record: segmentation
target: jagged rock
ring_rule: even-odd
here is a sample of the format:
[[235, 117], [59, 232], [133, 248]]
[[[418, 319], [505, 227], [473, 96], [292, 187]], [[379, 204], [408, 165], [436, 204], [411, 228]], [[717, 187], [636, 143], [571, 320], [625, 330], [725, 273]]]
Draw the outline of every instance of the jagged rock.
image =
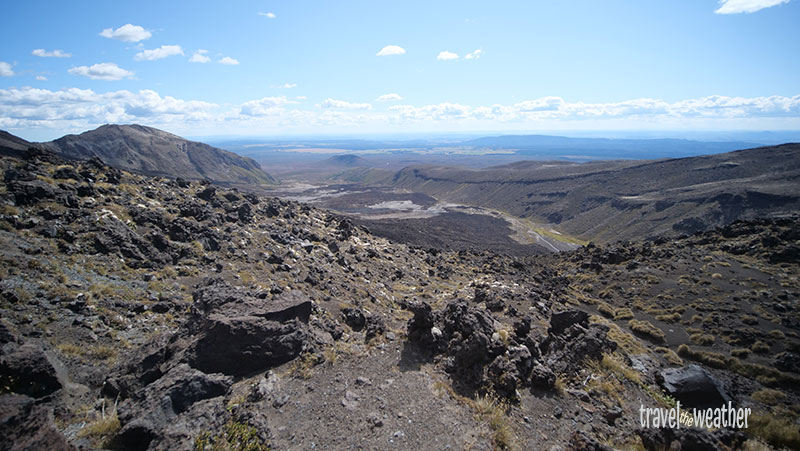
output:
[[107, 254], [116, 253], [132, 261], [128, 264], [133, 267], [159, 267], [172, 262], [172, 258], [162, 253], [152, 244], [133, 231], [125, 223], [110, 217], [102, 217], [97, 225], [99, 229], [94, 238], [94, 248], [98, 253]]
[[[561, 321], [555, 329], [560, 330], [560, 334], [550, 333], [540, 346], [542, 354], [545, 355], [545, 364], [557, 373], [576, 372], [582, 365], [584, 360], [601, 360], [603, 353], [612, 352], [617, 348], [617, 343], [606, 337], [610, 327], [602, 324], [590, 324], [587, 328], [581, 325], [589, 320], [581, 321], [584, 315], [577, 315], [573, 314], [572, 317], [578, 317], [578, 321], [565, 329], [559, 328], [570, 321]], [[555, 327], [551, 320], [551, 333]], [[559, 318], [563, 319], [569, 315], [564, 315]]]
[[558, 335], [562, 334], [567, 328], [575, 324], [580, 325], [585, 328], [589, 326], [589, 316], [586, 312], [578, 310], [567, 310], [569, 311], [557, 312], [552, 313], [550, 320], [550, 327], [547, 333]]
[[[226, 408], [224, 398], [217, 397], [200, 401], [192, 405], [187, 411], [168, 422], [160, 432], [150, 443], [148, 449], [169, 451], [178, 450], [191, 451], [195, 449], [194, 444], [196, 439], [203, 434], [219, 435], [223, 431], [226, 424], [231, 419], [231, 414]], [[261, 440], [266, 443], [266, 438]]]
[[386, 332], [387, 328], [384, 321], [376, 315], [369, 315], [366, 317], [365, 334], [365, 340], [369, 341], [370, 340], [380, 335], [382, 335]]
[[13, 392], [39, 398], [45, 397], [62, 388], [62, 384], [59, 380], [54, 366], [40, 346], [30, 343], [26, 343], [10, 351], [5, 349], [0, 359], [0, 381]]
[[556, 376], [552, 370], [541, 364], [537, 363], [533, 367], [530, 378], [531, 384], [534, 387], [551, 390], [554, 386], [556, 381]]
[[301, 322], [296, 319], [282, 323], [255, 316], [243, 316], [233, 317], [217, 314], [212, 314], [203, 320], [201, 328], [194, 342], [188, 350], [188, 361], [194, 367], [206, 372], [220, 372], [224, 374], [240, 376], [257, 371], [267, 369], [291, 360], [307, 349], [309, 345], [309, 336]]
[[566, 450], [571, 451], [613, 451], [613, 448], [603, 444], [593, 437], [589, 436], [585, 431], [575, 431], [571, 436], [569, 442], [566, 447]]
[[341, 310], [343, 321], [355, 331], [360, 331], [365, 327], [366, 323], [366, 316], [360, 309], [347, 307]]
[[201, 191], [197, 193], [197, 197], [203, 200], [208, 201], [212, 201], [210, 200], [216, 196], [216, 193], [217, 189], [214, 185], [210, 185]]
[[682, 427], [680, 429], [664, 428], [641, 428], [635, 431], [641, 439], [645, 449], [649, 451], [672, 449], [699, 451], [726, 451], [732, 449], [739, 449], [747, 438], [742, 432], [723, 429], [712, 431], [706, 429]]
[[692, 364], [686, 367], [665, 369], [659, 374], [661, 384], [667, 392], [687, 407], [706, 408], [716, 408], [731, 400], [722, 388], [719, 382], [698, 365]]
[[53, 421], [53, 414], [52, 409], [44, 406], [36, 405], [34, 399], [23, 395], [7, 393], [0, 395], [0, 435], [2, 439], [0, 443], [0, 450], [40, 450], [44, 449], [58, 451], [76, 449], [67, 442], [66, 438], [56, 427]]
[[501, 396], [509, 398], [515, 395], [520, 378], [520, 376], [515, 365], [504, 355], [497, 355], [487, 368], [487, 378], [495, 393]]
[[159, 379], [145, 388], [143, 393], [137, 393], [135, 397], [126, 400], [118, 406], [118, 416], [122, 427], [114, 440], [121, 448], [134, 450], [147, 449], [151, 442], [163, 436], [164, 432], [170, 425], [175, 423], [175, 418], [187, 410], [194, 404], [200, 401], [224, 395], [232, 383], [232, 378], [216, 374], [206, 374], [182, 364], [175, 367]]
[[245, 223], [248, 223], [252, 221], [254, 217], [254, 212], [252, 206], [248, 203], [244, 203], [239, 206], [236, 212], [239, 220]]
[[102, 388], [102, 394], [109, 398], [127, 398], [138, 392], [145, 386], [160, 378], [163, 374], [162, 367], [167, 361], [171, 355], [170, 344], [174, 336], [162, 334], [154, 337], [141, 347], [126, 355], [120, 363], [116, 371], [107, 378]]
[[775, 361], [775, 368], [776, 368], [782, 371], [788, 371], [796, 373], [800, 373], [800, 356], [794, 353], [786, 351], [788, 352], [783, 352], [777, 355]]
[[66, 193], [61, 189], [41, 180], [35, 179], [30, 181], [16, 180], [7, 183], [8, 191], [13, 194], [16, 204], [22, 206], [35, 204], [47, 200], [55, 200]]
[[193, 200], [189, 200], [179, 205], [180, 217], [190, 217], [199, 221], [203, 221], [208, 219], [212, 216], [213, 212], [208, 206]]
[[53, 174], [53, 178], [61, 180], [66, 179], [70, 179], [78, 181], [82, 181], [83, 177], [79, 174], [75, 168], [71, 166], [61, 168], [57, 169]]

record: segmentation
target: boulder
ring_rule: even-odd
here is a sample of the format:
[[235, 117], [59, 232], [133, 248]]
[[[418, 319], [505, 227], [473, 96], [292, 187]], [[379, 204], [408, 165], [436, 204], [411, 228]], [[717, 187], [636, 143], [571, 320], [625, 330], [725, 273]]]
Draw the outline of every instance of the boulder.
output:
[[660, 383], [667, 393], [675, 398], [688, 408], [717, 408], [730, 400], [729, 396], [724, 391], [717, 380], [697, 364], [692, 364], [686, 367], [664, 369], [659, 375]]
[[36, 404], [34, 399], [23, 395], [6, 393], [0, 396], [0, 443], [0, 450], [37, 450], [44, 449], [58, 451], [75, 449], [67, 441], [64, 435], [58, 431], [53, 421], [52, 409]]
[[291, 360], [307, 350], [309, 343], [309, 334], [298, 319], [282, 323], [251, 315], [233, 317], [214, 313], [203, 320], [201, 328], [188, 351], [188, 362], [194, 367], [206, 372], [218, 372], [230, 375], [241, 376], [273, 367]]
[[0, 357], [0, 380], [13, 392], [39, 398], [45, 397], [62, 388], [62, 385], [58, 378], [54, 367], [41, 347], [34, 344], [28, 343], [20, 346], [11, 352], [6, 353]]
[[586, 312], [578, 310], [567, 310], [569, 311], [556, 312], [552, 313], [550, 321], [550, 327], [547, 333], [558, 335], [562, 334], [567, 328], [575, 324], [577, 324], [585, 328], [589, 326], [589, 316]]
[[114, 440], [121, 448], [134, 450], [147, 449], [152, 441], [162, 436], [164, 430], [193, 405], [203, 400], [219, 397], [225, 394], [232, 384], [232, 378], [218, 374], [206, 374], [191, 368], [184, 363], [173, 368], [161, 378], [146, 387], [143, 392], [122, 402], [118, 408], [118, 416], [122, 427]]
[[350, 308], [348, 307], [341, 310], [343, 321], [355, 331], [359, 331], [363, 329], [366, 324], [366, 316], [360, 309], [356, 308]]

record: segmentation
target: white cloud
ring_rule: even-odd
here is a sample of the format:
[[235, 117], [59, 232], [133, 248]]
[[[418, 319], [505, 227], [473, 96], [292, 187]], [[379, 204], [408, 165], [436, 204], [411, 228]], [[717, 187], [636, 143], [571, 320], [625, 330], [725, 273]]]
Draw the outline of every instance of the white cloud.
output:
[[103, 123], [139, 123], [191, 135], [199, 129], [215, 133], [247, 133], [257, 129], [279, 132], [289, 130], [303, 131], [336, 130], [342, 127], [365, 127], [370, 130], [461, 129], [510, 130], [533, 129], [655, 129], [697, 129], [698, 124], [714, 129], [799, 127], [800, 123], [800, 96], [742, 97], [712, 96], [672, 102], [647, 98], [605, 103], [570, 101], [557, 97], [546, 97], [509, 104], [469, 105], [451, 102], [426, 105], [393, 105], [385, 111], [374, 111], [369, 103], [356, 103], [329, 98], [315, 107], [297, 97], [276, 96], [252, 100], [236, 105], [218, 105], [203, 101], [162, 96], [151, 90], [133, 92], [122, 90], [99, 93], [89, 89], [72, 88], [53, 91], [26, 87], [0, 89], [0, 129], [21, 130], [36, 128], [51, 130], [52, 134], [87, 130]]
[[484, 52], [480, 49], [476, 49], [476, 50], [472, 52], [465, 55], [465, 59], [477, 59], [481, 57], [483, 53]]
[[163, 45], [158, 48], [145, 50], [138, 52], [135, 56], [135, 60], [140, 61], [146, 60], [147, 61], [152, 61], [165, 58], [176, 55], [184, 55], [183, 48], [179, 45]]
[[276, 15], [274, 13], [270, 12], [265, 13], [263, 12], [259, 12], [258, 15], [266, 17], [270, 19], [275, 19], [276, 17]]
[[285, 83], [281, 85], [276, 85], [272, 86], [272, 88], [279, 89], [289, 89], [294, 88], [298, 85], [297, 84], [291, 83]]
[[74, 75], [81, 75], [96, 80], [101, 80], [114, 81], [132, 77], [134, 73], [119, 67], [114, 63], [99, 63], [91, 66], [80, 66], [69, 69], [68, 72]]
[[198, 49], [200, 50], [195, 51], [189, 60], [189, 62], [198, 63], [207, 63], [211, 61], [211, 58], [206, 55], [209, 51], [202, 49]]
[[721, 14], [752, 13], [760, 10], [789, 2], [789, 0], [720, 0], [720, 6], [714, 13]]
[[49, 52], [43, 49], [35, 49], [32, 51], [32, 55], [42, 57], [68, 58], [72, 56], [71, 53], [67, 53], [61, 50], [57, 49]]
[[11, 65], [9, 63], [0, 61], [0, 76], [5, 77], [7, 77], [15, 75]]
[[163, 97], [153, 90], [143, 90], [135, 93], [124, 90], [98, 93], [88, 89], [71, 88], [55, 91], [27, 87], [20, 89], [0, 89], [0, 125], [5, 126], [49, 127], [53, 128], [85, 130], [104, 123], [137, 122], [145, 121], [154, 124], [181, 123], [209, 119], [213, 117], [208, 113], [219, 106], [201, 101], [187, 101], [168, 96]]
[[403, 99], [399, 94], [393, 93], [388, 93], [390, 94], [386, 94], [382, 95], [375, 99], [376, 101], [380, 102], [395, 101], [399, 101]]
[[377, 56], [401, 55], [406, 53], [405, 49], [399, 46], [395, 45], [387, 45], [380, 50], [376, 55]]
[[297, 96], [296, 99], [301, 100], [305, 100], [308, 98], [305, 96]]
[[227, 56], [226, 56], [217, 61], [219, 62], [218, 63], [226, 65], [240, 65], [239, 61], [231, 57]]
[[35, 77], [36, 80], [41, 81], [46, 81], [48, 80], [46, 76], [40, 75], [39, 75]]
[[259, 100], [255, 100], [246, 102], [240, 107], [240, 114], [247, 116], [264, 116], [277, 115], [283, 112], [284, 110], [282, 106], [290, 104], [297, 103], [288, 99], [284, 96], [278, 97], [266, 97]]
[[113, 28], [107, 28], [101, 31], [100, 36], [108, 38], [117, 39], [126, 42], [137, 42], [148, 39], [152, 36], [151, 32], [146, 30], [140, 26], [130, 24], [126, 24], [114, 30]]
[[459, 58], [458, 54], [447, 51], [443, 51], [438, 54], [437, 59], [438, 60], [454, 60]]
[[373, 107], [368, 103], [354, 103], [346, 101], [341, 100], [337, 100], [330, 98], [328, 98], [319, 105], [323, 108], [334, 109], [368, 110]]
[[446, 120], [461, 119], [468, 119], [471, 109], [469, 106], [448, 102], [439, 104], [416, 107], [409, 105], [399, 105], [388, 108], [392, 111], [397, 112], [402, 119], [414, 121]]

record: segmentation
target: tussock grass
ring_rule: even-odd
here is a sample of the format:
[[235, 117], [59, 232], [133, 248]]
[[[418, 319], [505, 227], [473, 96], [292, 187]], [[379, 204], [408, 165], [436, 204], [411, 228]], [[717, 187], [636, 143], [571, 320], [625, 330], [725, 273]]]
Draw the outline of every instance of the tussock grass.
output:
[[628, 322], [628, 326], [635, 332], [640, 334], [646, 337], [652, 341], [659, 343], [663, 343], [665, 340], [665, 336], [664, 332], [647, 321], [639, 320], [632, 320]]
[[656, 347], [655, 351], [663, 355], [665, 359], [671, 364], [678, 366], [683, 366], [683, 360], [679, 357], [677, 353], [670, 349], [665, 347]]
[[486, 422], [492, 432], [493, 443], [496, 449], [506, 450], [513, 449], [515, 440], [511, 419], [505, 414], [508, 410], [508, 405], [499, 399], [491, 392], [479, 397], [471, 403], [473, 408], [484, 422]]
[[775, 405], [779, 403], [785, 399], [785, 394], [779, 390], [769, 389], [762, 389], [755, 392], [751, 395], [752, 399], [765, 404], [770, 405]]
[[714, 336], [709, 334], [697, 333], [693, 333], [695, 334], [690, 335], [690, 340], [694, 343], [699, 345], [708, 346], [713, 344], [715, 340]]
[[787, 373], [782, 372], [773, 368], [762, 365], [752, 363], [744, 362], [735, 357], [707, 351], [700, 351], [692, 350], [687, 344], [682, 344], [678, 349], [678, 355], [688, 359], [700, 362], [714, 368], [725, 369], [732, 371], [749, 378], [755, 379], [764, 385], [780, 385], [795, 386], [800, 385], [800, 377]]
[[100, 416], [92, 421], [88, 422], [85, 426], [78, 431], [77, 436], [80, 438], [87, 437], [97, 444], [104, 446], [109, 445], [114, 436], [121, 427], [121, 424], [118, 418], [116, 404], [115, 402], [113, 408], [108, 414], [105, 409], [106, 401], [104, 398]]
[[800, 449], [800, 431], [795, 423], [785, 418], [779, 418], [770, 414], [765, 413], [750, 415], [748, 432], [757, 437], [762, 439], [771, 445], [777, 448]]

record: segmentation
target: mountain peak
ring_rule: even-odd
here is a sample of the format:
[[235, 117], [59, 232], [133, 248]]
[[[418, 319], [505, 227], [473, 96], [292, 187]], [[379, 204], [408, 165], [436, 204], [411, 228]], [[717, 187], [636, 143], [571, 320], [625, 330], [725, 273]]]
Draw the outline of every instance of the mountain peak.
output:
[[76, 135], [67, 135], [44, 145], [51, 150], [71, 159], [85, 159], [98, 157], [111, 166], [130, 171], [153, 175], [191, 179], [207, 179], [215, 182], [255, 184], [276, 183], [275, 179], [263, 171], [256, 161], [203, 143], [187, 140], [171, 133], [158, 129], [137, 124], [105, 124], [95, 129]]

